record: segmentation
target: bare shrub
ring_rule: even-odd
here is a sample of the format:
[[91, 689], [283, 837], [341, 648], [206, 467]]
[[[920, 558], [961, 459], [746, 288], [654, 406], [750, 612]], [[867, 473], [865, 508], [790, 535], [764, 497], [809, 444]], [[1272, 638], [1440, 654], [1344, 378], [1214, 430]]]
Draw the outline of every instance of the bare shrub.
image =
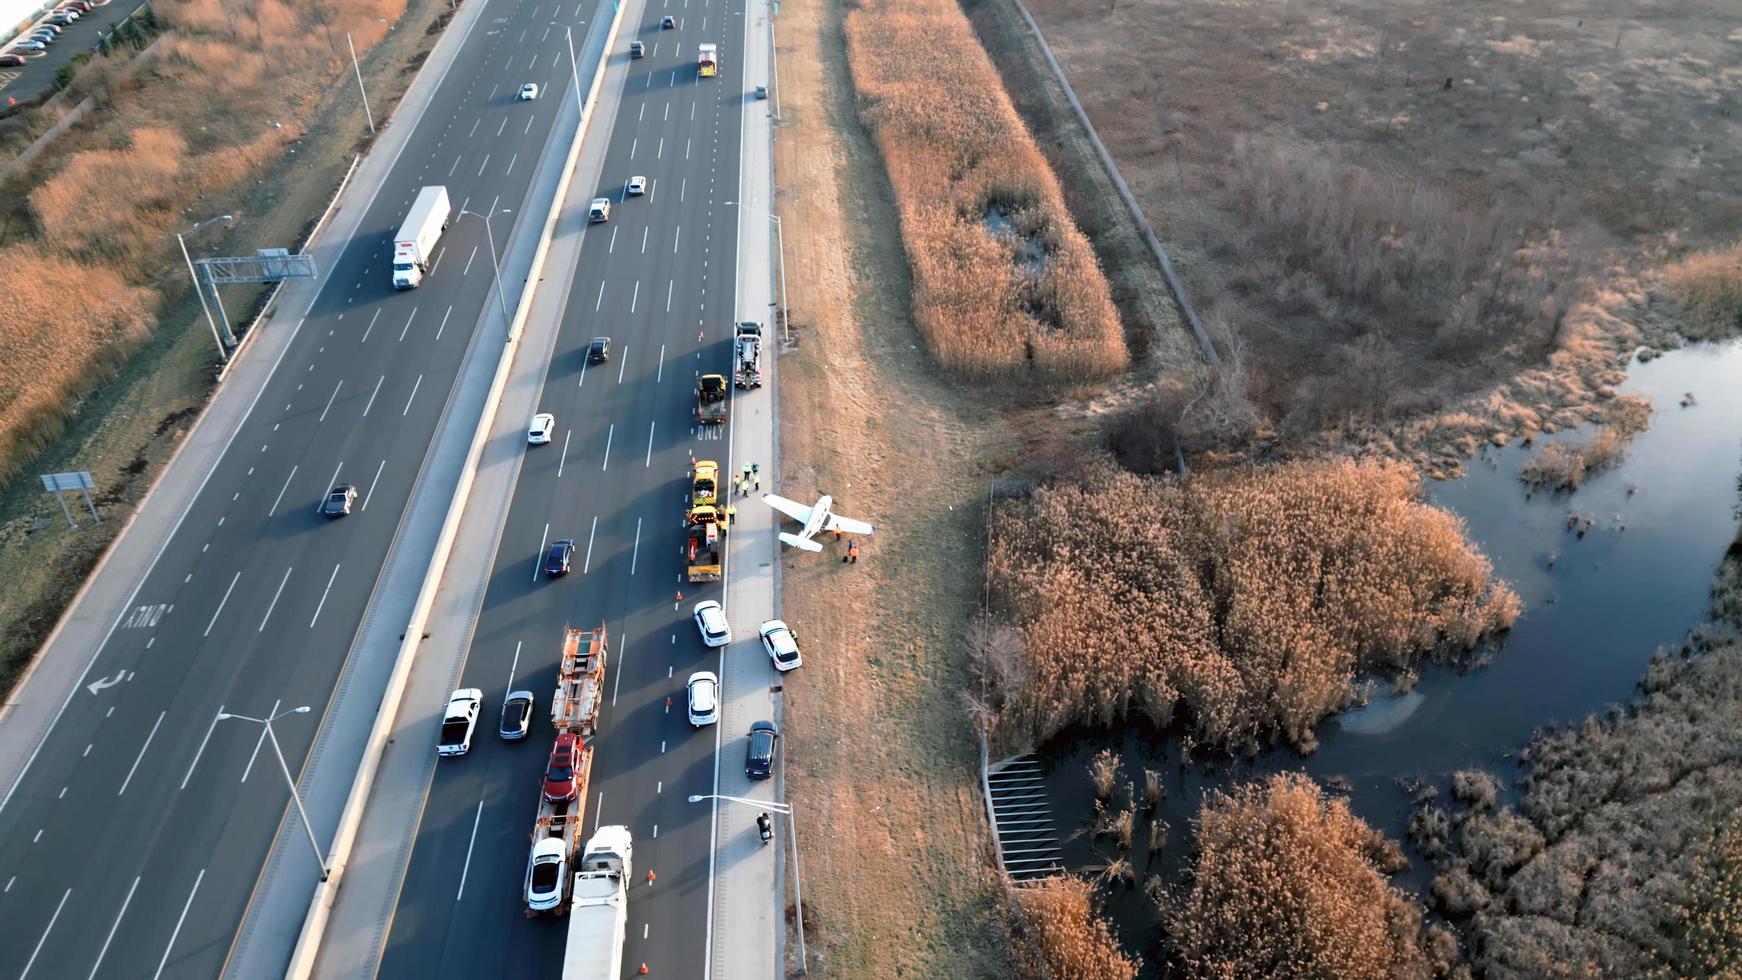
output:
[[1475, 211], [1422, 183], [1393, 180], [1337, 161], [1314, 149], [1258, 143], [1244, 138], [1236, 141], [1228, 178], [1239, 209], [1257, 232], [1251, 246], [1270, 255], [1292, 277], [1286, 284], [1293, 293], [1323, 298], [1309, 304], [1322, 314], [1326, 299], [1334, 298], [1342, 315], [1329, 318], [1384, 325], [1386, 338], [1375, 337], [1371, 352], [1357, 356], [1351, 377], [1362, 378], [1361, 364], [1390, 364], [1383, 377], [1368, 377], [1368, 397], [1382, 410], [1394, 389], [1376, 390], [1402, 381], [1403, 365], [1387, 342], [1426, 340], [1437, 350], [1461, 353], [1472, 343], [1484, 346], [1525, 337], [1545, 345], [1556, 337], [1571, 296], [1572, 272], [1548, 245], [1547, 232], [1529, 221], [1543, 216], [1513, 205]]
[[[1108, 284], [1086, 239], [1071, 219], [1056, 179], [1021, 120], [959, 6], [939, 0], [869, 0], [850, 9], [844, 24], [860, 117], [880, 149], [900, 210], [901, 231], [913, 277], [913, 312], [920, 334], [939, 363], [954, 372], [980, 378], [1036, 377], [1062, 381], [1095, 380], [1123, 369], [1128, 355]], [[1005, 217], [1003, 230], [995, 230], [987, 217], [994, 209]]]
[[1046, 980], [1133, 980], [1139, 965], [1122, 951], [1110, 923], [1098, 913], [1091, 885], [1079, 878], [1059, 876], [1031, 886], [1008, 889], [1014, 919], [1012, 951], [1017, 960], [1020, 975]]
[[1558, 442], [1547, 445], [1520, 470], [1520, 479], [1534, 488], [1562, 491], [1576, 490], [1587, 475], [1611, 465], [1619, 459], [1625, 441], [1622, 435], [1612, 429], [1603, 428], [1588, 442]]
[[1727, 247], [1700, 252], [1670, 266], [1665, 272], [1667, 286], [1689, 316], [1682, 331], [1692, 337], [1707, 338], [1729, 335], [1742, 329], [1742, 242]]
[[1383, 978], [1427, 975], [1432, 971], [1424, 943], [1421, 906], [1390, 885], [1368, 858], [1372, 830], [1350, 811], [1345, 801], [1325, 796], [1311, 780], [1300, 774], [1279, 774], [1225, 793], [1212, 792], [1195, 818], [1196, 844], [1183, 897], [1167, 911], [1166, 925], [1175, 959], [1185, 975], [1219, 978], [1334, 976], [1341, 978]]
[[1093, 758], [1089, 766], [1090, 777], [1095, 789], [1097, 798], [1104, 800], [1110, 797], [1119, 767], [1119, 758], [1111, 749], [1103, 748]]
[[1227, 471], [1165, 481], [1108, 473], [1086, 485], [1037, 490], [1028, 500], [1007, 505], [995, 528], [989, 560], [997, 570], [997, 599], [1022, 625], [1025, 667], [1004, 673], [1021, 685], [999, 690], [997, 723], [1012, 740], [1038, 743], [1074, 723], [1113, 727], [1136, 711], [1165, 727], [1178, 706], [1198, 743], [1246, 752], [1278, 737], [1308, 749], [1318, 720], [1348, 705], [1357, 669], [1407, 666], [1427, 652], [1454, 655], [1516, 619], [1520, 603], [1467, 541], [1458, 518], [1422, 502], [1415, 471], [1397, 464], [1338, 462]]
[[1728, 819], [1709, 849], [1697, 862], [1689, 901], [1681, 917], [1686, 939], [1687, 956], [1684, 962], [1694, 974], [1712, 977], [1731, 977], [1742, 975], [1742, 818], [1733, 816]]
[[1498, 799], [1499, 785], [1494, 776], [1482, 770], [1460, 770], [1452, 774], [1452, 797], [1478, 811], [1490, 811]]

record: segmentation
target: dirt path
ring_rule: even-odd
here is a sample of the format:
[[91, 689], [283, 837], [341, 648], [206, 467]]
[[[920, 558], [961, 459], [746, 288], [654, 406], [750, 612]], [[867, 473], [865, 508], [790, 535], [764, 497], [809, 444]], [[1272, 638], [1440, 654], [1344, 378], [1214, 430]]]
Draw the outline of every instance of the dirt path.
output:
[[978, 787], [976, 743], [956, 693], [970, 682], [962, 638], [977, 608], [981, 507], [990, 460], [1011, 451], [1013, 440], [996, 414], [973, 404], [930, 367], [907, 315], [908, 275], [899, 244], [891, 189], [853, 114], [838, 4], [788, 6], [778, 23], [784, 124], [777, 134], [777, 183], [786, 240], [796, 349], [781, 358], [782, 493], [798, 498], [829, 491], [843, 512], [879, 524], [857, 565], [844, 565], [834, 544], [819, 556], [790, 552], [784, 556], [782, 614], [802, 637], [807, 665], [786, 680], [789, 792], [799, 810], [811, 968], [823, 975], [868, 977], [1010, 975], [995, 924], [990, 848]]

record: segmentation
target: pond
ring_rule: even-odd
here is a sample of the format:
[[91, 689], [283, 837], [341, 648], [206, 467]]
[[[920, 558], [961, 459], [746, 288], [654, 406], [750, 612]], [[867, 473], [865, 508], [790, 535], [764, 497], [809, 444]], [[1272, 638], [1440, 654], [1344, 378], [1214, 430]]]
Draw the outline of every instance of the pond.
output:
[[[1203, 792], [1256, 774], [1301, 769], [1321, 782], [1345, 788], [1356, 812], [1400, 841], [1411, 802], [1401, 783], [1415, 778], [1440, 783], [1457, 768], [1481, 767], [1507, 778], [1515, 774], [1515, 754], [1543, 724], [1570, 723], [1630, 698], [1656, 647], [1677, 644], [1706, 611], [1713, 573], [1737, 531], [1738, 474], [1742, 471], [1742, 343], [1692, 346], [1631, 367], [1624, 391], [1645, 396], [1653, 405], [1651, 426], [1633, 441], [1616, 467], [1591, 475], [1574, 494], [1531, 493], [1518, 477], [1521, 466], [1549, 440], [1581, 437], [1575, 432], [1489, 450], [1470, 462], [1466, 476], [1429, 486], [1430, 498], [1465, 518], [1472, 538], [1524, 600], [1526, 611], [1485, 666], [1463, 671], [1428, 666], [1413, 691], [1400, 697], [1375, 696], [1370, 705], [1324, 721], [1319, 728], [1320, 749], [1309, 757], [1278, 750], [1237, 766], [1179, 767], [1177, 749], [1150, 733], [1133, 732], [1113, 745], [1125, 761], [1119, 782], [1134, 781], [1142, 793], [1144, 767], [1166, 772], [1169, 796], [1158, 815], [1173, 827], [1166, 848], [1153, 859], [1134, 848], [1137, 882], [1150, 872], [1172, 878], [1186, 841], [1187, 824]], [[1062, 737], [1045, 753], [1057, 826], [1065, 834], [1087, 825], [1088, 759], [1109, 740], [1079, 732]], [[1128, 947], [1143, 949], [1154, 920], [1134, 889], [1109, 907]], [[1116, 849], [1085, 834], [1066, 844], [1066, 863], [1075, 869], [1106, 861]], [[1412, 867], [1397, 879], [1405, 886], [1424, 886], [1432, 871], [1412, 854]], [[1567, 525], [1574, 511], [1592, 520], [1582, 537]]]

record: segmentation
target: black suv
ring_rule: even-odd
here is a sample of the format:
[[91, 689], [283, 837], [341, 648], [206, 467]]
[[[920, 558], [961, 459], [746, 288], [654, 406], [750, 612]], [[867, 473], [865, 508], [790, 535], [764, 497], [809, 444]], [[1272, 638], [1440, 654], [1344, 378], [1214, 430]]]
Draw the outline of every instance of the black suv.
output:
[[779, 734], [777, 726], [772, 721], [757, 721], [750, 728], [745, 768], [747, 777], [756, 780], [770, 779], [772, 772], [772, 766]]
[[575, 542], [571, 539], [559, 539], [551, 544], [545, 557], [544, 570], [549, 577], [558, 577], [566, 574], [570, 571], [575, 550]]
[[631, 59], [640, 59], [644, 57], [645, 53], [645, 47], [642, 41], [632, 41], [629, 47], [629, 52]]
[[344, 484], [334, 487], [328, 494], [320, 508], [320, 513], [329, 518], [339, 518], [348, 515], [357, 496], [357, 490], [354, 485]]
[[596, 337], [591, 342], [587, 351], [587, 363], [592, 364], [599, 364], [609, 360], [609, 349], [612, 338], [606, 337]]

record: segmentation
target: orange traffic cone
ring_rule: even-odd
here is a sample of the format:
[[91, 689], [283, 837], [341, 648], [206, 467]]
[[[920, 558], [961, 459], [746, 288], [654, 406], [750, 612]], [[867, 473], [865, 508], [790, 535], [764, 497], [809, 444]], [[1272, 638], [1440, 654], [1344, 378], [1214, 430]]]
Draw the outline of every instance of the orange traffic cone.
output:
[[651, 869], [647, 873], [646, 878], [649, 885], [653, 884], [656, 878], [656, 874]]
[[639, 969], [638, 974], [645, 975], [649, 973], [648, 964], [642, 963]]
[[680, 604], [683, 600], [683, 595], [680, 589], [676, 593], [675, 601]]

